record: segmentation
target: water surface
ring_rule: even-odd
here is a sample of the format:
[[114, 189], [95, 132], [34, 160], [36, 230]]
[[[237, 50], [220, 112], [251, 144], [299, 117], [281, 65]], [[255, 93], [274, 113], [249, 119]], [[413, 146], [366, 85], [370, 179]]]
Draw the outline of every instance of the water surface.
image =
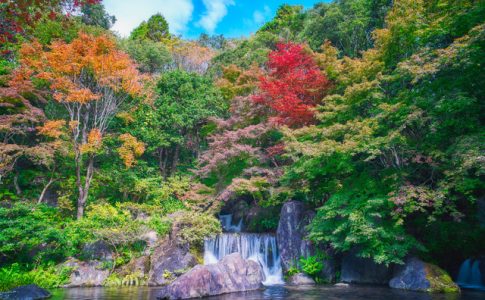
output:
[[[485, 293], [483, 292], [468, 290], [463, 290], [461, 294], [430, 294], [397, 290], [384, 287], [364, 286], [336, 287], [332, 285], [324, 285], [316, 287], [299, 287], [277, 286], [268, 287], [260, 290], [242, 293], [235, 293], [205, 298], [209, 300], [264, 300], [269, 299], [284, 300], [288, 299], [309, 300], [335, 300], [339, 299], [360, 300], [368, 299], [379, 300], [390, 300], [394, 299], [413, 300], [481, 300], [485, 299]], [[52, 290], [53, 295], [53, 299], [85, 300], [89, 299], [98, 300], [126, 300], [130, 299], [141, 300], [155, 299], [160, 288], [156, 287], [99, 287], [95, 288], [76, 288]]]

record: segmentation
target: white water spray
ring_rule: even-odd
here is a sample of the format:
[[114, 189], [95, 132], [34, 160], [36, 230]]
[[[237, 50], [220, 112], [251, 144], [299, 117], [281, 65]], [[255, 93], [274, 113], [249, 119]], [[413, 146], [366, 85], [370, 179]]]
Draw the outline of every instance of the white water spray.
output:
[[[241, 254], [244, 259], [250, 259], [257, 262], [261, 265], [265, 278], [263, 282], [264, 285], [271, 285], [284, 284], [283, 278], [283, 274], [275, 236], [270, 234], [242, 233], [223, 233], [213, 238], [206, 239], [204, 245], [204, 264], [209, 264], [216, 263], [225, 256], [237, 252]], [[238, 232], [237, 229], [241, 229], [242, 223], [240, 222], [235, 226], [231, 224], [232, 220], [232, 215], [224, 215], [220, 218], [224, 229], [229, 228], [234, 232]]]

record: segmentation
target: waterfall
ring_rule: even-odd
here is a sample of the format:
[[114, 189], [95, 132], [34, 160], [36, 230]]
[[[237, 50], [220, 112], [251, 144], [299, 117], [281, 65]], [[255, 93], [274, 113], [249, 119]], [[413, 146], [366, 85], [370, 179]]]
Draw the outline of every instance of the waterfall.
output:
[[232, 215], [221, 215], [220, 219], [224, 230], [231, 229], [230, 231], [238, 233], [223, 233], [213, 238], [206, 239], [204, 243], [204, 264], [209, 264], [216, 263], [226, 255], [237, 252], [241, 254], [244, 259], [250, 259], [257, 262], [261, 265], [265, 278], [263, 282], [264, 285], [269, 285], [284, 284], [281, 263], [276, 241], [276, 237], [272, 234], [239, 233], [243, 224], [240, 222], [236, 225], [232, 224]]
[[223, 231], [228, 232], [241, 232], [242, 228], [242, 218], [235, 226], [233, 223], [233, 219], [232, 214], [227, 214], [225, 215], [219, 215], [219, 220], [220, 220]]
[[481, 276], [479, 265], [481, 261], [477, 260], [468, 259], [463, 262], [460, 268], [457, 280], [457, 284], [465, 288], [481, 289], [485, 290], [485, 287], [482, 281]]

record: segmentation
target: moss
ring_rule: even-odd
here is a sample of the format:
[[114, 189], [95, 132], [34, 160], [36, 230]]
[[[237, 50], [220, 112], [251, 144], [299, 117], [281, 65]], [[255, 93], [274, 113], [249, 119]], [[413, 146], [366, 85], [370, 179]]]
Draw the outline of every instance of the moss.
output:
[[203, 264], [204, 262], [203, 251], [200, 247], [192, 246], [189, 250], [190, 254], [196, 259], [197, 264]]
[[453, 281], [451, 277], [443, 270], [437, 266], [430, 264], [426, 264], [425, 268], [426, 272], [426, 277], [430, 283], [430, 287], [427, 292], [446, 293], [455, 293], [460, 292], [459, 287]]

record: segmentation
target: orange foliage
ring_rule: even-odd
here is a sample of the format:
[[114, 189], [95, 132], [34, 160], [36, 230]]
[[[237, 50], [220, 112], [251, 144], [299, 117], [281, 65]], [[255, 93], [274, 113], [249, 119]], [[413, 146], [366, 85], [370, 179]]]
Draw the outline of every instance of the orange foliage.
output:
[[64, 127], [66, 123], [64, 120], [54, 120], [52, 121], [46, 121], [43, 126], [39, 126], [35, 128], [38, 130], [38, 135], [42, 135], [53, 138], [58, 138], [63, 134], [62, 127]]
[[20, 50], [21, 63], [25, 68], [17, 72], [28, 72], [24, 69], [35, 72], [35, 77], [49, 81], [53, 90], [55, 90], [55, 100], [62, 102], [76, 102], [84, 104], [90, 101], [98, 100], [102, 96], [86, 86], [87, 79], [92, 79], [101, 87], [107, 87], [117, 92], [123, 91], [133, 96], [139, 94], [141, 90], [138, 71], [128, 55], [121, 51], [117, 50], [115, 42], [111, 37], [105, 35], [97, 36], [80, 33], [78, 37], [68, 44], [62, 41], [55, 41], [49, 47], [48, 51], [44, 51], [40, 43], [34, 42], [23, 44]]
[[142, 155], [145, 151], [145, 147], [144, 143], [137, 140], [136, 138], [129, 134], [123, 134], [118, 138], [123, 142], [122, 146], [118, 150], [118, 152], [126, 167], [126, 168], [130, 168], [136, 163], [135, 158]]
[[94, 153], [101, 148], [102, 144], [102, 135], [99, 129], [95, 128], [89, 132], [87, 139], [87, 143], [80, 145], [80, 149], [82, 153]]

